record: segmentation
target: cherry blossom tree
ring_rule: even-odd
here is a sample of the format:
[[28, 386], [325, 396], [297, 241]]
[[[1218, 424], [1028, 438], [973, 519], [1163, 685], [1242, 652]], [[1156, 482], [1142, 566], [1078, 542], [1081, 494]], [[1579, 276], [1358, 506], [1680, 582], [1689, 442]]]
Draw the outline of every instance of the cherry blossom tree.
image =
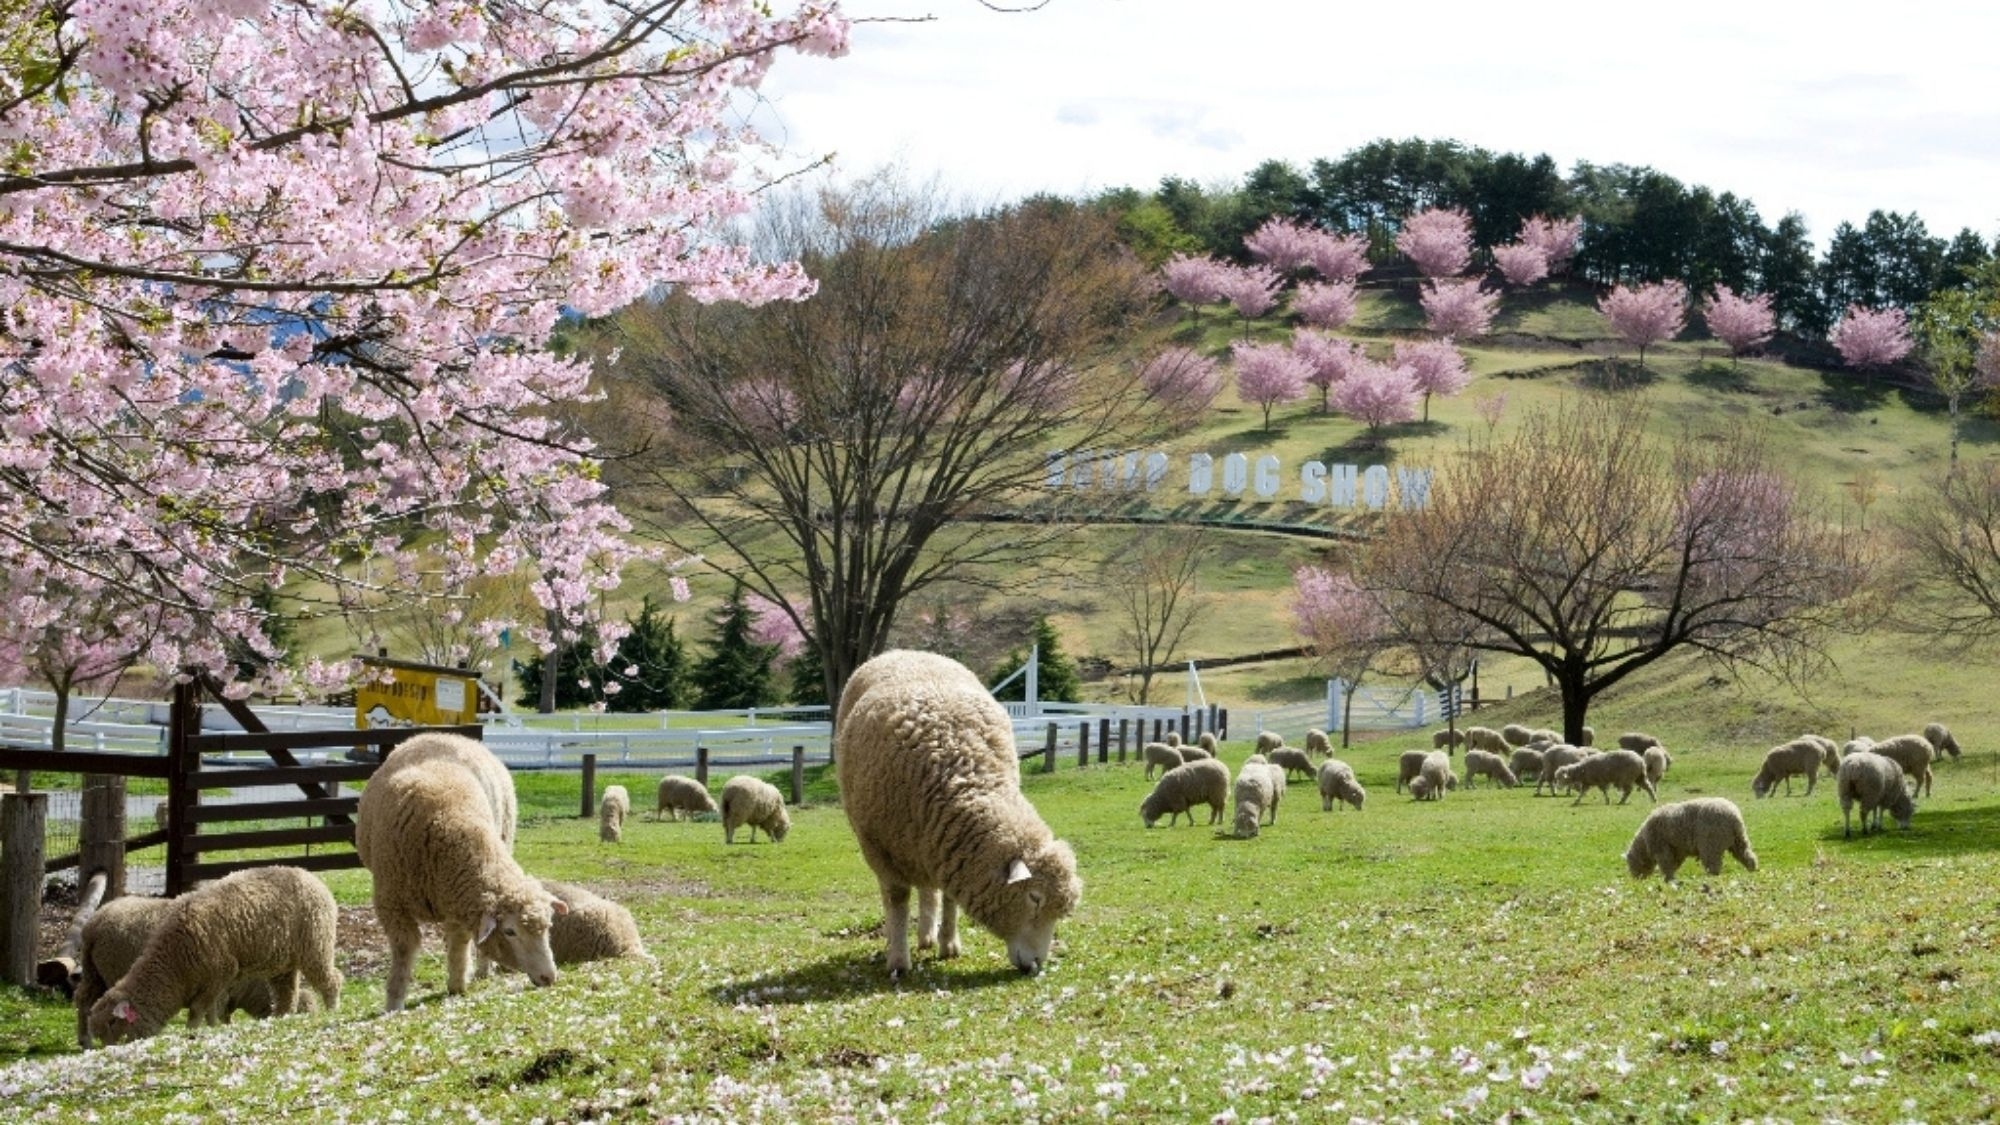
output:
[[1211, 257], [1194, 257], [1184, 254], [1175, 254], [1160, 266], [1161, 285], [1172, 297], [1188, 305], [1197, 318], [1201, 305], [1220, 302], [1226, 299], [1233, 270], [1228, 264]]
[[1546, 261], [1549, 275], [1561, 274], [1574, 254], [1583, 228], [1582, 218], [1552, 219], [1537, 215], [1524, 220], [1517, 241], [1541, 251]]
[[1282, 274], [1300, 269], [1312, 262], [1312, 251], [1317, 241], [1317, 232], [1290, 219], [1273, 217], [1243, 239], [1245, 246], [1255, 260], [1268, 266]]
[[1639, 348], [1639, 363], [1643, 367], [1645, 349], [1652, 344], [1671, 339], [1681, 331], [1685, 324], [1686, 302], [1686, 287], [1676, 280], [1628, 287], [1621, 285], [1599, 300], [1599, 308], [1609, 321], [1613, 332], [1621, 339]]
[[1547, 252], [1540, 247], [1525, 243], [1517, 242], [1494, 247], [1492, 253], [1495, 263], [1508, 283], [1521, 288], [1529, 287], [1545, 278], [1549, 272], [1549, 262]]
[[[133, 622], [144, 621], [157, 625], [161, 612], [137, 613], [119, 606], [119, 591], [98, 586], [75, 589], [64, 588], [44, 571], [29, 570], [10, 574], [7, 591], [8, 612], [0, 618], [0, 676], [10, 683], [40, 682], [47, 684], [56, 698], [50, 748], [64, 751], [72, 697], [77, 691], [109, 680], [128, 670], [151, 643], [150, 632], [126, 633]], [[26, 792], [26, 774], [16, 781]]]
[[1149, 399], [1179, 424], [1190, 425], [1212, 406], [1221, 389], [1222, 378], [1219, 366], [1214, 359], [1192, 348], [1179, 347], [1169, 349], [1153, 357], [1140, 371], [1139, 380]]
[[1300, 284], [1294, 291], [1291, 302], [1292, 309], [1306, 325], [1321, 328], [1339, 328], [1351, 320], [1356, 310], [1356, 287], [1352, 281], [1339, 282], [1308, 282]]
[[1329, 407], [1329, 391], [1332, 385], [1342, 380], [1367, 358], [1360, 343], [1302, 327], [1294, 332], [1292, 349], [1310, 367], [1305, 381], [1322, 391], [1321, 413], [1326, 413]]
[[1265, 432], [1270, 430], [1271, 411], [1277, 404], [1293, 402], [1302, 399], [1310, 370], [1307, 363], [1288, 347], [1274, 344], [1262, 345], [1239, 343], [1233, 346], [1237, 392], [1242, 401], [1262, 407]]
[[1337, 410], [1367, 424], [1372, 435], [1384, 425], [1410, 421], [1416, 419], [1418, 390], [1413, 372], [1406, 366], [1384, 364], [1370, 361], [1362, 363], [1332, 389], [1332, 403]]
[[1468, 338], [1482, 336], [1488, 332], [1498, 309], [1500, 293], [1483, 291], [1478, 279], [1427, 281], [1420, 296], [1420, 303], [1424, 310], [1428, 330], [1440, 337]]
[[1394, 365], [1409, 369], [1415, 388], [1423, 394], [1423, 420], [1428, 421], [1428, 412], [1431, 396], [1436, 393], [1447, 397], [1457, 394], [1469, 384], [1471, 375], [1459, 350], [1447, 339], [1426, 341], [1399, 341], [1394, 348]]
[[1776, 329], [1771, 294], [1761, 294], [1748, 297], [1739, 296], [1726, 285], [1718, 285], [1714, 293], [1703, 306], [1702, 312], [1705, 324], [1709, 331], [1729, 347], [1733, 362], [1738, 355], [1768, 340]]
[[1267, 266], [1230, 267], [1224, 280], [1226, 297], [1242, 319], [1246, 338], [1248, 334], [1250, 320], [1262, 316], [1274, 307], [1283, 281], [1276, 271]]
[[1905, 315], [1901, 309], [1870, 310], [1857, 304], [1850, 306], [1832, 328], [1828, 338], [1849, 366], [1863, 369], [1888, 366], [1905, 358], [1914, 347]]
[[1405, 219], [1395, 241], [1397, 248], [1413, 262], [1424, 277], [1434, 280], [1458, 276], [1465, 271], [1470, 261], [1472, 230], [1470, 216], [1462, 210], [1454, 208], [1431, 208], [1412, 214]]
[[1473, 402], [1474, 410], [1486, 425], [1489, 441], [1494, 430], [1505, 415], [1509, 396], [1505, 389], [1476, 397]]
[[1376, 597], [1347, 574], [1309, 565], [1295, 570], [1292, 609], [1295, 630], [1332, 674], [1347, 682], [1347, 711], [1342, 720], [1342, 745], [1347, 747], [1354, 688], [1373, 670], [1379, 658], [1392, 646], [1391, 621]]
[[1331, 282], [1352, 282], [1368, 267], [1369, 240], [1363, 235], [1315, 231], [1308, 246], [1309, 264], [1323, 278]]
[[800, 622], [809, 614], [787, 601], [781, 602], [755, 592], [745, 594], [745, 605], [750, 615], [749, 637], [754, 644], [772, 649], [776, 654], [774, 667], [782, 667], [801, 654], [809, 642]]
[[848, 27], [834, 6], [810, 1], [782, 14], [751, 0], [578, 5], [531, 0], [501, 5], [353, 5], [29, 0], [13, 5], [0, 99], [0, 307], [8, 318], [0, 339], [0, 462], [7, 464], [0, 569], [84, 593], [110, 591], [111, 633], [144, 639], [151, 663], [232, 678], [231, 644], [269, 645], [261, 591], [338, 608], [364, 587], [422, 597], [417, 545], [456, 581], [528, 568], [548, 617], [519, 631], [546, 648], [586, 619], [632, 553], [587, 441], [551, 406], [589, 397], [589, 366], [546, 347], [564, 315], [601, 316], [661, 285], [703, 300], [765, 301], [806, 297], [813, 285], [795, 264], [762, 264], [723, 235], [765, 177], [745, 162], [760, 145], [735, 111], [783, 48], [842, 54]]

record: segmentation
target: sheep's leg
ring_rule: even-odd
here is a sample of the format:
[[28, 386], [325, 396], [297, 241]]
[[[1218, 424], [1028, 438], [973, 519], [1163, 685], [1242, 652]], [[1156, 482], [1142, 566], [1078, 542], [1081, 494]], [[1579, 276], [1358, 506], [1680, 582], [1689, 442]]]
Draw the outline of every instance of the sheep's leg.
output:
[[187, 1025], [192, 1028], [223, 1023], [219, 1013], [221, 1009], [226, 1006], [228, 982], [217, 985], [205, 985], [188, 1003]]
[[273, 994], [273, 1016], [282, 1016], [291, 1014], [298, 1010], [300, 972], [295, 969], [274, 975], [269, 981]]
[[917, 890], [918, 912], [918, 927], [917, 946], [919, 950], [931, 948], [937, 945], [939, 904], [942, 896], [940, 890], [934, 887], [922, 887]]
[[378, 918], [390, 948], [391, 962], [385, 988], [386, 996], [385, 1010], [389, 1012], [399, 1011], [403, 1008], [413, 977], [415, 964], [421, 941], [421, 931], [413, 919], [385, 914], [378, 907]]
[[947, 894], [942, 899], [939, 921], [938, 941], [939, 957], [946, 959], [959, 957], [961, 951], [961, 943], [958, 935], [957, 920], [958, 913], [955, 901]]
[[1665, 848], [1665, 854], [1658, 856], [1658, 865], [1663, 881], [1670, 884], [1674, 882], [1677, 870], [1684, 858], [1676, 851]]
[[447, 923], [444, 927], [444, 937], [447, 954], [447, 992], [452, 995], [462, 994], [467, 987], [470, 968], [475, 952], [472, 932]]
[[[330, 1013], [336, 1010], [344, 979], [331, 960], [309, 964], [304, 971], [304, 979], [318, 996], [324, 1010]], [[304, 1010], [302, 1002], [297, 1008]]]
[[908, 943], [909, 905], [910, 886], [893, 884], [886, 880], [879, 880], [884, 909], [888, 968], [892, 979], [898, 978], [910, 970], [912, 964]]
[[[1842, 803], [1843, 819], [1843, 839], [1851, 839], [1851, 805], [1844, 799]], [[1866, 829], [1866, 822], [1864, 813], [1864, 834]]]
[[1807, 774], [1807, 783], [1806, 796], [1810, 797], [1816, 788], [1817, 770]]

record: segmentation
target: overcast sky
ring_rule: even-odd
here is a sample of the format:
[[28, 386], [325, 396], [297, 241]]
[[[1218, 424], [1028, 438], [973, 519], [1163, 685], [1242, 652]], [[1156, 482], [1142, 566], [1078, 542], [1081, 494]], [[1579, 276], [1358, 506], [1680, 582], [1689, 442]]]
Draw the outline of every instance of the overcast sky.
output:
[[1049, 0], [1040, 10], [1006, 15], [972, 0], [843, 0], [849, 16], [932, 20], [857, 26], [849, 56], [835, 61], [784, 55], [767, 78], [758, 124], [793, 154], [837, 153], [840, 168], [857, 173], [894, 160], [976, 198], [1010, 198], [1041, 189], [1072, 196], [1114, 186], [1155, 187], [1163, 175], [1234, 184], [1266, 158], [1308, 166], [1378, 138], [1450, 138], [1494, 150], [1550, 155], [1566, 174], [1577, 160], [1652, 166], [1683, 181], [1750, 198], [1770, 225], [1788, 211], [1802, 212], [1821, 245], [1839, 221], [1861, 222], [1872, 208], [1918, 213], [1933, 234], [1948, 237], [1968, 225], [1990, 241], [2000, 230], [2000, 4], [1911, 0], [1899, 5], [1698, 0], [1656, 7], [1592, 0], [1439, 0], [1409, 4], [1298, 0]]

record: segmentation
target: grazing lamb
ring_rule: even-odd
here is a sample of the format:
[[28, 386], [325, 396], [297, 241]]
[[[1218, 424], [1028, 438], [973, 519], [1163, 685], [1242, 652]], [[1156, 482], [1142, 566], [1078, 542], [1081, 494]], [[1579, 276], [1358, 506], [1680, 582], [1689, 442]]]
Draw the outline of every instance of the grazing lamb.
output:
[[356, 849], [372, 877], [374, 908], [390, 948], [391, 964], [385, 991], [386, 1010], [402, 1010], [413, 978], [423, 922], [441, 925], [447, 956], [447, 991], [454, 995], [464, 992], [475, 953], [478, 976], [485, 977], [495, 961], [525, 975], [536, 988], [552, 984], [558, 975], [548, 937], [553, 918], [568, 909], [522, 870], [511, 854], [517, 813], [512, 780], [504, 765], [481, 743], [458, 735], [427, 733], [410, 739], [391, 752], [363, 790], [356, 815]]
[[1465, 741], [1465, 735], [1464, 731], [1452, 728], [1436, 730], [1432, 735], [1433, 749], [1443, 749], [1449, 751], [1463, 745]]
[[281, 1016], [296, 1009], [300, 976], [311, 985], [328, 1011], [335, 1010], [344, 979], [335, 965], [337, 910], [332, 894], [320, 880], [294, 867], [263, 867], [237, 872], [174, 899], [129, 969], [90, 1005], [85, 1034], [107, 1044], [150, 1037], [184, 1007], [191, 1026], [223, 1022], [234, 986], [244, 978], [268, 979], [274, 988], [272, 1011]]
[[1531, 779], [1539, 780], [1543, 773], [1545, 756], [1544, 751], [1531, 746], [1516, 749], [1510, 757], [1510, 768], [1518, 780], [1525, 781]]
[[1184, 762], [1216, 758], [1215, 752], [1198, 744], [1183, 744], [1177, 748]]
[[1165, 744], [1171, 747], [1177, 748], [1181, 747], [1183, 741], [1181, 736], [1177, 729], [1169, 728], [1166, 733], [1165, 738]]
[[1593, 756], [1589, 749], [1558, 743], [1542, 751], [1542, 765], [1537, 777], [1536, 795], [1540, 795], [1545, 786], [1553, 796], [1564, 792], [1564, 783], [1558, 775], [1563, 768]]
[[1425, 755], [1418, 774], [1410, 783], [1413, 796], [1418, 800], [1440, 800], [1445, 792], [1457, 788], [1457, 776], [1452, 770], [1450, 757], [1443, 752], [1433, 751]]
[[1511, 747], [1526, 746], [1533, 738], [1535, 733], [1523, 725], [1510, 723], [1503, 726], [1499, 732], [1503, 740]]
[[739, 827], [748, 826], [750, 830], [750, 842], [755, 844], [758, 829], [763, 829], [774, 843], [782, 842], [789, 830], [790, 824], [782, 793], [773, 785], [749, 775], [735, 775], [724, 785], [719, 802], [726, 844], [733, 844], [734, 833]]
[[1185, 760], [1180, 750], [1163, 743], [1154, 742], [1143, 745], [1142, 752], [1146, 764], [1145, 777], [1151, 780], [1156, 770], [1163, 773], [1171, 770], [1182, 764]]
[[1791, 777], [1803, 774], [1807, 779], [1806, 795], [1810, 796], [1816, 785], [1817, 774], [1823, 765], [1830, 774], [1838, 770], [1839, 761], [1829, 745], [1824, 745], [1810, 737], [1802, 737], [1773, 748], [1766, 755], [1752, 785], [1754, 795], [1760, 799], [1771, 794], [1780, 780], [1784, 782], [1788, 796], [1791, 792]]
[[1627, 732], [1619, 736], [1617, 741], [1619, 748], [1634, 752], [1636, 754], [1642, 753], [1647, 747], [1662, 745], [1659, 739], [1642, 732]]
[[[97, 999], [130, 970], [150, 937], [172, 909], [172, 899], [126, 896], [103, 905], [87, 920], [81, 930], [76, 969], [72, 979], [79, 1048], [90, 1048], [89, 1014]], [[219, 1017], [226, 1024], [235, 1011], [244, 1011], [259, 1019], [272, 1015], [277, 997], [269, 979], [244, 978], [232, 983]]]
[[1463, 744], [1467, 749], [1480, 749], [1505, 756], [1513, 748], [1500, 733], [1484, 727], [1476, 726], [1465, 728]]
[[1263, 731], [1256, 736], [1255, 752], [1269, 755], [1272, 751], [1285, 745], [1283, 735], [1275, 731]]
[[1746, 870], [1754, 872], [1759, 868], [1739, 809], [1733, 802], [1722, 798], [1702, 798], [1661, 805], [1649, 812], [1624, 855], [1632, 877], [1643, 879], [1657, 869], [1665, 882], [1672, 883], [1679, 865], [1691, 856], [1698, 858], [1707, 875], [1719, 876], [1724, 854], [1733, 855]]
[[1931, 790], [1932, 776], [1931, 763], [1934, 757], [1933, 745], [1921, 735], [1911, 734], [1894, 737], [1874, 744], [1869, 752], [1893, 759], [1900, 765], [1910, 782], [1912, 796], [1928, 796]]
[[1320, 765], [1317, 777], [1318, 788], [1322, 798], [1323, 811], [1332, 811], [1336, 801], [1348, 803], [1357, 811], [1361, 811], [1367, 795], [1348, 763], [1332, 758]]
[[1278, 805], [1287, 786], [1282, 769], [1267, 763], [1246, 763], [1239, 772], [1233, 788], [1235, 807], [1234, 834], [1240, 838], [1253, 838], [1258, 836], [1260, 821], [1275, 825]]
[[894, 978], [910, 970], [908, 892], [920, 889], [919, 946], [937, 944], [941, 958], [959, 954], [955, 912], [960, 908], [1007, 943], [1010, 962], [1023, 973], [1037, 974], [1049, 959], [1056, 924], [1074, 910], [1083, 892], [1071, 846], [1056, 838], [1020, 791], [1020, 771], [1011, 721], [978, 677], [949, 657], [898, 649], [875, 657], [856, 670], [840, 697], [836, 729], [837, 775], [843, 804], [865, 860], [877, 876], [885, 911], [889, 972]]
[[1316, 770], [1309, 753], [1294, 747], [1281, 746], [1270, 751], [1268, 756], [1270, 763], [1282, 769], [1289, 780], [1291, 774], [1296, 773], [1309, 780], [1315, 776]]
[[622, 826], [630, 808], [629, 793], [623, 785], [609, 785], [604, 791], [600, 805], [600, 841], [610, 843], [619, 843], [622, 839]]
[[1949, 755], [1953, 760], [1961, 757], [1961, 749], [1955, 738], [1944, 724], [1933, 722], [1923, 728], [1922, 734], [1933, 746], [1938, 755]]
[[[1212, 758], [1218, 755], [1219, 742], [1215, 734], [1211, 732], [1204, 732], [1196, 739], [1195, 746], [1207, 756]], [[1194, 760], [1192, 757], [1187, 760]]]
[[556, 916], [550, 931], [550, 947], [557, 965], [563, 965], [630, 957], [652, 960], [641, 939], [632, 915], [622, 906], [577, 885], [542, 879], [540, 883], [549, 894], [567, 906], [567, 913]]
[[1865, 836], [1871, 829], [1871, 815], [1874, 830], [1880, 831], [1882, 814], [1886, 809], [1902, 829], [1909, 829], [1915, 807], [1904, 783], [1904, 773], [1899, 763], [1892, 758], [1870, 753], [1858, 753], [1841, 762], [1836, 777], [1837, 791], [1843, 814], [1843, 838], [1851, 838], [1851, 812], [1854, 805], [1859, 803]]
[[1671, 754], [1662, 746], [1647, 747], [1642, 756], [1646, 766], [1647, 778], [1656, 788], [1671, 766], [1673, 760]]
[[1591, 788], [1598, 788], [1609, 805], [1609, 787], [1616, 786], [1621, 790], [1621, 805], [1627, 802], [1634, 787], [1642, 788], [1657, 803], [1657, 790], [1648, 778], [1645, 761], [1640, 754], [1625, 748], [1604, 753], [1588, 755], [1557, 770], [1555, 776], [1556, 785], [1574, 786], [1578, 792], [1572, 806], [1580, 804]]
[[1402, 753], [1398, 760], [1398, 777], [1396, 790], [1399, 794], [1403, 788], [1421, 774], [1422, 768], [1430, 753], [1436, 751], [1410, 750]]
[[[1465, 756], [1465, 762], [1468, 788], [1473, 787], [1473, 779], [1482, 776], [1489, 778], [1504, 788], [1514, 788], [1518, 779], [1510, 769], [1506, 760], [1495, 754], [1486, 751], [1468, 750]], [[1524, 747], [1515, 751], [1516, 755], [1527, 751]]]
[[668, 775], [659, 782], [657, 793], [656, 819], [669, 812], [676, 821], [684, 815], [717, 812], [716, 804], [704, 785], [692, 778], [678, 775]]
[[1161, 814], [1169, 815], [1169, 827], [1173, 826], [1182, 812], [1188, 815], [1191, 827], [1195, 822], [1193, 807], [1206, 803], [1210, 810], [1209, 824], [1220, 823], [1230, 796], [1230, 778], [1227, 766], [1217, 759], [1202, 759], [1166, 770], [1139, 808], [1145, 827], [1152, 828]]
[[1311, 728], [1305, 734], [1305, 748], [1308, 754], [1315, 754], [1323, 758], [1331, 757], [1334, 753], [1329, 737], [1325, 731], [1317, 728]]

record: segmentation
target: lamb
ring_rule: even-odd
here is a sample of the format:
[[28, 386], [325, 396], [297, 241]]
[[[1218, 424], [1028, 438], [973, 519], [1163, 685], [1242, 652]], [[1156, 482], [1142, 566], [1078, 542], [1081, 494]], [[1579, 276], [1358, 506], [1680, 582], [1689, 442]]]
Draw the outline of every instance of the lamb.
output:
[[1545, 751], [1531, 746], [1516, 749], [1510, 757], [1510, 768], [1519, 780], [1524, 781], [1533, 778], [1539, 781], [1544, 769]]
[[1672, 755], [1662, 746], [1647, 747], [1642, 756], [1646, 766], [1647, 778], [1656, 788], [1672, 764]]
[[[130, 970], [148, 939], [172, 910], [172, 899], [126, 896], [101, 906], [82, 926], [75, 973], [71, 976], [79, 1047], [87, 1050], [92, 1044], [88, 1015], [97, 999]], [[276, 994], [268, 978], [250, 977], [234, 981], [225, 998], [219, 1018], [225, 1023], [239, 1009], [261, 1019], [273, 1014]]]
[[1871, 753], [1858, 753], [1841, 762], [1836, 777], [1837, 790], [1843, 814], [1843, 838], [1851, 838], [1851, 812], [1854, 805], [1859, 803], [1865, 836], [1870, 831], [1871, 813], [1874, 830], [1880, 831], [1882, 814], [1886, 809], [1902, 829], [1909, 829], [1915, 806], [1905, 786], [1903, 768], [1894, 758]]
[[1233, 791], [1235, 806], [1235, 835], [1240, 838], [1253, 838], [1258, 835], [1260, 822], [1268, 816], [1268, 823], [1275, 825], [1278, 805], [1286, 786], [1284, 772], [1277, 767], [1266, 763], [1246, 763], [1237, 776]]
[[1167, 730], [1165, 737], [1165, 744], [1171, 747], [1178, 748], [1182, 745], [1182, 738], [1178, 731], [1171, 728]]
[[1961, 749], [1955, 738], [1944, 724], [1933, 722], [1923, 728], [1922, 734], [1933, 746], [1938, 755], [1948, 755], [1955, 760], [1961, 756]]
[[274, 982], [273, 1013], [283, 1015], [295, 1010], [301, 975], [311, 985], [328, 1011], [335, 1010], [344, 979], [335, 965], [337, 910], [332, 894], [320, 880], [294, 867], [263, 867], [236, 872], [174, 899], [129, 969], [90, 1006], [84, 1035], [108, 1044], [153, 1036], [182, 1008], [188, 1009], [190, 1027], [221, 1022], [228, 1008], [232, 988], [244, 978], [263, 978]]
[[1315, 776], [1316, 770], [1308, 752], [1290, 746], [1281, 746], [1269, 752], [1269, 762], [1282, 769], [1289, 780], [1291, 774], [1298, 773], [1308, 780]]
[[1317, 728], [1311, 728], [1305, 734], [1305, 751], [1310, 754], [1316, 754], [1323, 758], [1331, 757], [1334, 752], [1326, 732]]
[[885, 910], [889, 973], [896, 978], [912, 968], [908, 945], [909, 891], [920, 889], [919, 947], [937, 944], [941, 958], [959, 955], [955, 911], [960, 910], [1007, 942], [1010, 962], [1023, 973], [1037, 974], [1049, 959], [1056, 924], [1074, 910], [1083, 892], [1071, 845], [1057, 838], [1019, 790], [1020, 771], [1011, 721], [980, 679], [956, 661], [934, 654], [895, 649], [872, 659], [856, 671], [841, 695], [836, 729], [837, 777], [846, 813], [865, 859], [877, 877]]
[[621, 958], [653, 959], [643, 944], [632, 916], [623, 906], [576, 885], [541, 879], [539, 884], [553, 897], [567, 906], [567, 912], [555, 918], [549, 934], [551, 951], [558, 966]]
[[668, 775], [660, 780], [657, 791], [656, 820], [663, 814], [671, 813], [673, 819], [680, 820], [684, 814], [715, 813], [717, 808], [706, 787], [695, 779], [678, 775]]
[[746, 825], [750, 828], [750, 842], [755, 844], [758, 829], [762, 828], [774, 843], [782, 842], [790, 827], [782, 793], [769, 783], [747, 775], [735, 775], [724, 785], [720, 801], [720, 811], [725, 834], [725, 844], [732, 844], [735, 830]]
[[1361, 811], [1367, 795], [1348, 763], [1332, 758], [1320, 765], [1317, 777], [1318, 788], [1322, 798], [1323, 811], [1332, 811], [1337, 800], [1351, 805], [1356, 811]]
[[1510, 723], [1503, 726], [1499, 732], [1503, 740], [1511, 747], [1525, 746], [1533, 739], [1533, 732], [1523, 725]]
[[1469, 749], [1482, 749], [1496, 754], [1505, 755], [1511, 751], [1512, 747], [1500, 733], [1484, 727], [1476, 726], [1464, 729], [1464, 746]]
[[1657, 803], [1657, 789], [1647, 776], [1646, 765], [1641, 755], [1628, 749], [1620, 749], [1600, 754], [1591, 754], [1558, 769], [1555, 775], [1555, 784], [1573, 786], [1578, 790], [1573, 805], [1579, 804], [1591, 788], [1598, 788], [1609, 805], [1609, 787], [1616, 785], [1621, 789], [1621, 805], [1627, 802], [1634, 787], [1642, 788]]
[[1465, 733], [1461, 730], [1448, 728], [1434, 731], [1432, 735], [1432, 744], [1434, 749], [1444, 749], [1448, 751], [1464, 744], [1465, 740]]
[[1784, 781], [1788, 796], [1791, 791], [1791, 778], [1796, 775], [1806, 775], [1808, 797], [1814, 791], [1818, 771], [1824, 764], [1830, 773], [1838, 771], [1839, 759], [1822, 746], [1809, 738], [1799, 738], [1773, 748], [1767, 752], [1759, 771], [1752, 781], [1753, 793], [1760, 799], [1771, 794], [1779, 781]]
[[1542, 765], [1537, 777], [1536, 795], [1540, 795], [1545, 786], [1552, 795], [1561, 794], [1565, 784], [1559, 775], [1564, 768], [1594, 755], [1588, 749], [1557, 743], [1542, 751]]
[[614, 784], [605, 788], [600, 805], [600, 841], [610, 843], [619, 843], [622, 839], [622, 826], [630, 807], [629, 794], [624, 786]]
[[1150, 780], [1154, 775], [1156, 769], [1163, 773], [1171, 770], [1182, 764], [1184, 760], [1181, 750], [1163, 743], [1154, 742], [1145, 744], [1142, 748], [1142, 755], [1146, 763], [1145, 777]]
[[1268, 755], [1274, 750], [1284, 746], [1285, 742], [1282, 734], [1274, 731], [1263, 731], [1258, 734], [1256, 738], [1255, 752]]
[[[1481, 776], [1488, 777], [1504, 788], [1513, 788], [1517, 783], [1516, 775], [1510, 770], [1506, 760], [1495, 754], [1486, 751], [1468, 750], [1465, 757], [1468, 788], [1472, 787], [1474, 778]], [[1525, 751], [1524, 747], [1515, 751], [1517, 755]]]
[[1227, 765], [1216, 759], [1202, 759], [1167, 770], [1140, 806], [1140, 814], [1146, 827], [1151, 828], [1163, 813], [1169, 815], [1170, 828], [1182, 813], [1188, 814], [1191, 826], [1195, 823], [1193, 807], [1202, 804], [1210, 806], [1210, 825], [1221, 821], [1230, 793], [1230, 777]]
[[1929, 796], [1931, 789], [1932, 776], [1931, 763], [1934, 756], [1933, 745], [1921, 735], [1912, 734], [1898, 736], [1873, 744], [1871, 753], [1896, 760], [1911, 783], [1911, 796]]
[[1412, 750], [1403, 752], [1398, 758], [1398, 778], [1396, 791], [1400, 793], [1405, 786], [1420, 775], [1425, 762], [1433, 751]]
[[1196, 740], [1195, 745], [1209, 757], [1216, 757], [1218, 753], [1218, 741], [1216, 735], [1212, 732], [1203, 732]]
[[1620, 735], [1617, 741], [1619, 748], [1631, 751], [1636, 754], [1641, 753], [1650, 746], [1662, 745], [1660, 740], [1649, 734], [1641, 732], [1628, 732]]
[[363, 790], [357, 812], [356, 849], [372, 876], [374, 908], [390, 947], [391, 963], [384, 995], [387, 1012], [404, 1008], [421, 942], [421, 923], [436, 923], [442, 927], [447, 956], [447, 992], [462, 994], [475, 953], [478, 977], [486, 976], [495, 962], [524, 974], [535, 987], [547, 987], [558, 978], [548, 939], [552, 919], [568, 909], [523, 871], [512, 855], [517, 810], [511, 775], [484, 745], [466, 737], [433, 732], [415, 736], [393, 750]]
[[1697, 857], [1708, 876], [1720, 876], [1724, 853], [1733, 856], [1748, 871], [1755, 872], [1759, 866], [1738, 807], [1724, 798], [1702, 798], [1661, 805], [1649, 812], [1624, 855], [1632, 877], [1643, 879], [1657, 869], [1665, 882], [1672, 883], [1679, 865], [1691, 856]]

